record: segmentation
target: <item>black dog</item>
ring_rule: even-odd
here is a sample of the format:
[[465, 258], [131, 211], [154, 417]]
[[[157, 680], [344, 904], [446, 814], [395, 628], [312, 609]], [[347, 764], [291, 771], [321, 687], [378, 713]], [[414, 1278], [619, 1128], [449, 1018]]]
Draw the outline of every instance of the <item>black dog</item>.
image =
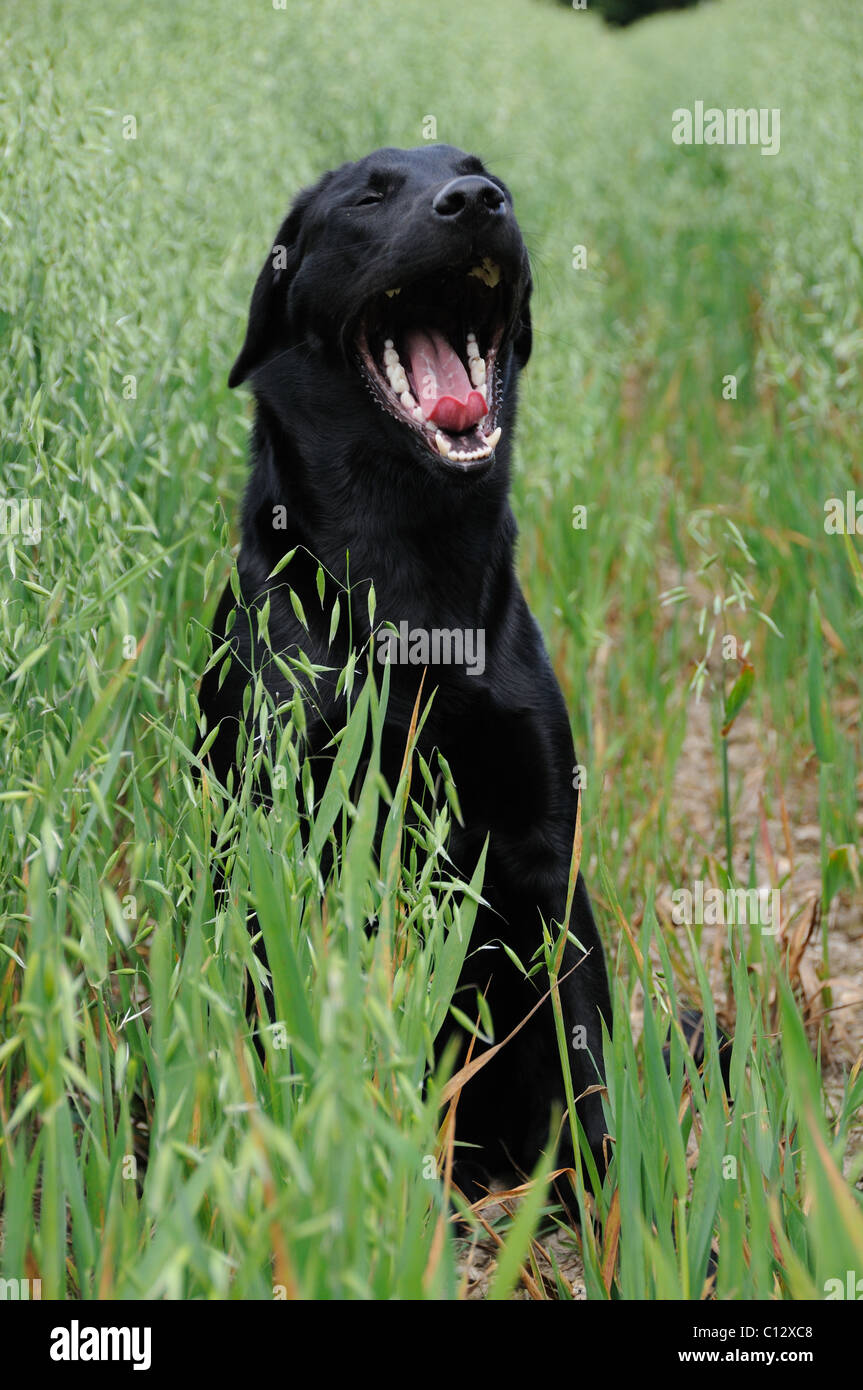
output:
[[[547, 988], [525, 980], [502, 949], [475, 950], [503, 938], [526, 963], [541, 941], [541, 923], [563, 920], [576, 814], [575, 759], [567, 711], [545, 649], [514, 574], [515, 523], [507, 500], [518, 374], [531, 352], [529, 263], [508, 190], [477, 158], [440, 144], [410, 151], [387, 148], [331, 172], [297, 198], [257, 279], [244, 346], [229, 376], [231, 387], [250, 379], [257, 403], [239, 568], [243, 597], [250, 607], [270, 593], [269, 631], [274, 650], [304, 650], [313, 662], [333, 666], [328, 607], [315, 596], [317, 560], [341, 582], [352, 581], [373, 579], [377, 598], [376, 624], [390, 621], [401, 635], [385, 637], [393, 665], [383, 752], [383, 775], [396, 786], [424, 663], [425, 695], [438, 688], [419, 742], [425, 757], [439, 748], [451, 767], [466, 824], [454, 828], [449, 851], [460, 872], [471, 874], [488, 833], [491, 837], [483, 892], [492, 909], [479, 911], [461, 984], [465, 1009], [472, 1012], [475, 989], [486, 990], [498, 1041], [521, 1021]], [[464, 1088], [457, 1109], [457, 1138], [480, 1148], [460, 1150], [460, 1183], [508, 1168], [530, 1169], [548, 1139], [551, 1108], [565, 1096], [551, 1006], [547, 1001], [526, 1027]], [[603, 953], [583, 880], [579, 875], [569, 927], [587, 954], [568, 944], [563, 963], [562, 1005], [576, 1096], [602, 1079], [601, 1017], [612, 1023]], [[239, 614], [231, 636], [236, 657], [220, 689], [216, 669], [204, 678], [200, 700], [210, 728], [222, 721], [210, 757], [221, 781], [233, 765], [246, 671], [255, 666], [275, 692], [286, 683], [256, 647], [248, 620]], [[332, 687], [329, 707], [309, 710], [308, 745], [313, 759], [345, 719]], [[579, 1102], [580, 1120], [602, 1173], [603, 1112], [597, 1093]], [[310, 634], [299, 624], [282, 578], [267, 580], [281, 556], [299, 546], [287, 576], [305, 608]], [[368, 642], [367, 587], [362, 586], [352, 613], [354, 646]], [[235, 599], [227, 589], [213, 624], [220, 643]], [[409, 642], [421, 664], [405, 661]]]

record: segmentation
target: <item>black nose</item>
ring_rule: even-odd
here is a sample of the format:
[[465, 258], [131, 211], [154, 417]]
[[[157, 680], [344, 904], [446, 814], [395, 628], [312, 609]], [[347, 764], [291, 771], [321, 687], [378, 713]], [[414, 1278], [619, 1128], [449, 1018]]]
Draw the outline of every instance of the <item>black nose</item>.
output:
[[472, 175], [454, 178], [438, 191], [432, 202], [433, 212], [441, 218], [468, 223], [478, 223], [488, 218], [504, 215], [506, 211], [506, 202], [502, 190], [490, 180], [481, 176]]

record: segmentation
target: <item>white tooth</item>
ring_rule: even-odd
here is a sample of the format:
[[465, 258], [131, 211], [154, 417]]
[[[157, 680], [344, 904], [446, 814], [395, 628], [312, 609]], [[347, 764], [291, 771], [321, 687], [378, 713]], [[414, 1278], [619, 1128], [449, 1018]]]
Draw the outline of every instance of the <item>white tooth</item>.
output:
[[394, 342], [390, 337], [384, 341], [384, 345], [385, 349], [392, 349], [394, 346]]
[[416, 405], [416, 401], [408, 389], [400, 394], [400, 404], [406, 409], [413, 410]]
[[401, 287], [385, 291], [386, 296], [390, 298], [397, 295], [401, 293]]
[[469, 361], [479, 358], [480, 354], [478, 345], [474, 334], [468, 334], [466, 353]]
[[468, 343], [476, 342], [476, 335], [473, 331], [467, 332], [467, 337], [466, 339]]
[[400, 365], [393, 370], [391, 383], [395, 392], [400, 396], [409, 390], [406, 374]]
[[490, 450], [494, 450], [496, 447], [501, 437], [502, 431], [501, 427], [499, 425], [491, 434], [485, 437], [486, 444]]
[[435, 442], [439, 452], [443, 457], [451, 457], [451, 449], [449, 444], [442, 432], [438, 431], [435, 436]]
[[399, 363], [400, 359], [398, 353], [392, 345], [390, 340], [388, 345], [385, 349], [383, 357], [384, 364], [387, 366], [393, 366]]
[[420, 406], [416, 406], [413, 410], [413, 415], [414, 419], [420, 422], [424, 420], [423, 412]]
[[470, 375], [473, 385], [478, 388], [484, 386], [486, 382], [486, 369], [484, 360], [480, 357], [470, 361]]

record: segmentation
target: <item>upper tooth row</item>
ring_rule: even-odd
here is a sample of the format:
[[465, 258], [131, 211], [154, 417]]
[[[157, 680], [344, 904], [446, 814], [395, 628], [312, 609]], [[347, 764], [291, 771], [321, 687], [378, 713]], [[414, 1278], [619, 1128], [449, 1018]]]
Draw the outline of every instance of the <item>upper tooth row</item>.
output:
[[407, 409], [411, 410], [420, 409], [410, 391], [407, 377], [396, 350], [392, 339], [386, 339], [383, 357], [387, 377], [393, 391], [400, 399], [401, 404]]
[[391, 338], [385, 341], [383, 358], [387, 377], [393, 391], [399, 398], [401, 404], [406, 410], [411, 412], [417, 421], [423, 421], [423, 411], [418, 405], [410, 390], [407, 377]]
[[[389, 338], [385, 340], [383, 359], [387, 377], [394, 392], [400, 397], [402, 405], [409, 409], [416, 408], [416, 402], [410, 393], [408, 381], [393, 340]], [[482, 389], [486, 384], [486, 367], [484, 359], [480, 355], [475, 333], [471, 332], [467, 336], [467, 355], [471, 382], [475, 388]]]
[[466, 353], [468, 360], [471, 378], [474, 385], [480, 387], [484, 385], [486, 380], [486, 364], [480, 353], [475, 333], [469, 332], [467, 336], [467, 342]]
[[473, 385], [479, 389], [486, 385], [486, 367], [484, 359], [480, 355], [479, 349], [475, 334], [471, 332], [467, 336], [467, 355], [469, 366], [470, 377]]

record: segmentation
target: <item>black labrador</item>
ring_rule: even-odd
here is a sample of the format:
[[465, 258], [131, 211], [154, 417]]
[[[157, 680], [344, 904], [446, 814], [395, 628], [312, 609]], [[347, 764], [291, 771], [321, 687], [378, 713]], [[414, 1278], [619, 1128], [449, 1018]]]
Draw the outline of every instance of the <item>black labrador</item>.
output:
[[[249, 379], [257, 401], [238, 567], [244, 603], [252, 608], [269, 592], [272, 647], [333, 666], [328, 604], [316, 600], [317, 560], [342, 583], [362, 578], [374, 580], [377, 624], [387, 622], [391, 683], [383, 750], [383, 773], [393, 788], [398, 778], [422, 671], [436, 694], [418, 744], [427, 758], [438, 748], [450, 765], [464, 816], [451, 835], [450, 854], [461, 873], [471, 875], [487, 835], [490, 842], [483, 893], [490, 905], [477, 918], [461, 984], [465, 1010], [473, 1010], [474, 990], [486, 991], [498, 1041], [516, 1027], [545, 991], [524, 978], [501, 948], [476, 950], [502, 939], [527, 963], [541, 941], [541, 923], [563, 920], [577, 806], [572, 735], [564, 699], [514, 571], [515, 521], [507, 498], [518, 379], [531, 351], [530, 266], [508, 188], [477, 159], [445, 144], [409, 150], [386, 148], [333, 170], [297, 198], [256, 281], [244, 345], [228, 379], [232, 387]], [[477, 1180], [502, 1171], [529, 1170], [548, 1141], [550, 1113], [565, 1096], [551, 1004], [547, 1001], [515, 1038], [465, 1086], [457, 1108], [457, 1138], [477, 1148], [458, 1149], [457, 1180], [475, 1196]], [[562, 1006], [576, 1097], [602, 1080], [601, 1018], [610, 1029], [612, 1015], [602, 946], [580, 874], [569, 928], [584, 950], [568, 943], [563, 961]], [[225, 681], [212, 669], [202, 681], [201, 704], [210, 728], [222, 721], [210, 757], [222, 782], [233, 764], [246, 674], [253, 665], [276, 691], [284, 681], [255, 646], [252, 625], [239, 614], [230, 635], [235, 656]], [[308, 752], [319, 755], [345, 714], [332, 686], [327, 707], [308, 710]], [[600, 1097], [595, 1091], [578, 1103], [579, 1116], [601, 1174], [605, 1128]], [[367, 588], [353, 587], [353, 645], [369, 641]], [[235, 599], [227, 588], [213, 624], [220, 643]], [[283, 583], [287, 577], [301, 601], [311, 631], [302, 629]], [[267, 582], [281, 556], [298, 546], [287, 575]], [[565, 1139], [560, 1158], [572, 1161]]]

